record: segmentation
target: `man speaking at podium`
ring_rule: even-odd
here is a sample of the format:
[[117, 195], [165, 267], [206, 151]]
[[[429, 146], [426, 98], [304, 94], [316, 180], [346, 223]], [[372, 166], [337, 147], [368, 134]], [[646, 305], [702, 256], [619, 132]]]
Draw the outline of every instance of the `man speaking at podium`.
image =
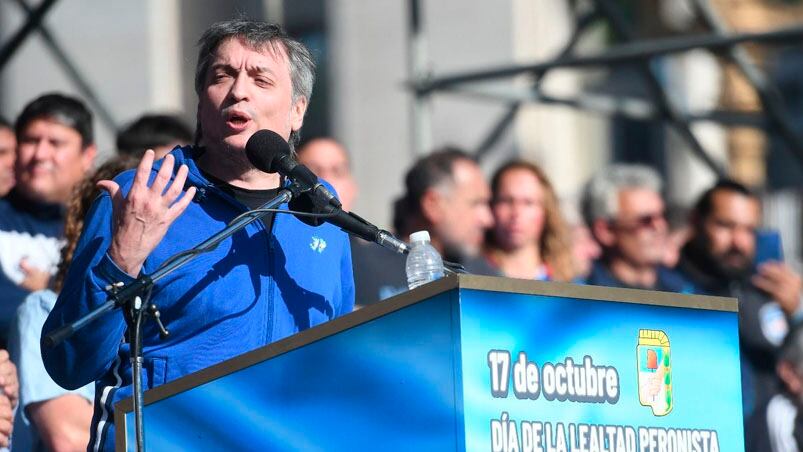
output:
[[[107, 287], [119, 282], [130, 283], [140, 274], [150, 274], [177, 252], [189, 249], [221, 230], [235, 217], [272, 199], [279, 190], [280, 176], [259, 171], [250, 164], [244, 149], [248, 140], [257, 130], [270, 129], [293, 143], [301, 127], [313, 86], [314, 65], [307, 49], [274, 25], [240, 19], [215, 24], [201, 36], [195, 83], [198, 99], [196, 146], [181, 147], [154, 164], [152, 151], [145, 154], [138, 168], [99, 184], [105, 191], [91, 209], [62, 293], [43, 330], [45, 334], [85, 315], [108, 300]], [[155, 283], [151, 299], [161, 311], [161, 319], [171, 335], [160, 340], [157, 324], [151, 320], [144, 327], [143, 386], [146, 390], [273, 342], [351, 311], [355, 300], [348, 237], [336, 227], [326, 224], [313, 229], [290, 215], [274, 215], [252, 223], [224, 241], [213, 251], [202, 255]], [[54, 348], [42, 347], [46, 368], [57, 383], [71, 389], [96, 381], [96, 398], [89, 449], [113, 449], [113, 403], [132, 395], [130, 353], [123, 311], [115, 309]]]

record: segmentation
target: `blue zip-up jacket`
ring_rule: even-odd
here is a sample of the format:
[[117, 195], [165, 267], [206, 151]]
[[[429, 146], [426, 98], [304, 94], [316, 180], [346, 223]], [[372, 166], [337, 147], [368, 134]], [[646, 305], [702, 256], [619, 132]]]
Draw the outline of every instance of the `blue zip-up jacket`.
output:
[[[161, 341], [154, 321], [147, 322], [144, 331], [143, 387], [149, 389], [278, 340], [351, 311], [355, 302], [349, 242], [345, 232], [328, 224], [312, 228], [289, 214], [276, 214], [271, 232], [260, 221], [254, 222], [221, 243], [214, 251], [201, 255], [156, 283], [152, 297], [171, 336]], [[105, 315], [57, 347], [41, 349], [46, 369], [56, 382], [66, 388], [76, 388], [96, 380], [96, 398], [89, 450], [114, 450], [113, 404], [133, 394], [129, 345], [124, 339], [126, 327], [122, 311], [118, 310]], [[112, 202], [105, 192], [94, 203], [89, 213], [61, 294], [43, 329], [45, 333], [80, 318], [107, 300], [106, 286], [115, 282], [129, 283], [134, 279], [118, 268], [106, 253], [112, 236]], [[199, 188], [195, 199], [170, 227], [166, 235], [144, 263], [142, 272], [149, 275], [174, 253], [191, 248], [225, 227], [227, 223], [248, 208], [204, 179], [193, 158], [198, 148], [187, 147], [174, 150], [176, 172], [182, 163], [189, 166], [188, 184]], [[134, 169], [120, 174], [115, 180], [125, 195], [133, 184]], [[154, 177], [162, 162], [157, 162], [152, 171]]]

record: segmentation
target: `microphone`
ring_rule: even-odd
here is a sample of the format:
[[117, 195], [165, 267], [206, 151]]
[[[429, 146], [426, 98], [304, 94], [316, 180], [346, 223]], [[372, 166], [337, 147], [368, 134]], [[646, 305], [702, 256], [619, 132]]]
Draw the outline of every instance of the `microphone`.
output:
[[304, 191], [312, 191], [325, 198], [327, 202], [339, 208], [341, 204], [337, 198], [324, 186], [319, 182], [317, 176], [305, 166], [300, 164], [292, 157], [288, 143], [280, 135], [270, 130], [264, 129], [256, 132], [250, 137], [246, 145], [246, 154], [249, 161], [255, 168], [268, 173], [278, 173], [287, 177]]
[[306, 192], [290, 201], [289, 206], [291, 210], [306, 212], [319, 213], [330, 215], [326, 217], [311, 217], [296, 215], [297, 219], [309, 225], [317, 227], [325, 221], [334, 225], [351, 234], [370, 242], [378, 244], [399, 254], [406, 254], [409, 250], [408, 245], [394, 236], [389, 232], [381, 229], [353, 213], [345, 211], [341, 208], [328, 203], [324, 198], [318, 196], [313, 192]]
[[[347, 232], [401, 254], [406, 254], [409, 249], [407, 245], [387, 231], [381, 229], [352, 213], [342, 210], [340, 201], [320, 183], [316, 175], [306, 167], [300, 164], [292, 158], [288, 144], [278, 133], [266, 129], [255, 132], [246, 143], [246, 154], [253, 167], [265, 172], [282, 174], [301, 187], [303, 192], [300, 197], [295, 197], [290, 202], [290, 209], [300, 211], [329, 214], [333, 215], [322, 219]], [[298, 219], [307, 224], [318, 227], [321, 223], [321, 218], [297, 216]]]

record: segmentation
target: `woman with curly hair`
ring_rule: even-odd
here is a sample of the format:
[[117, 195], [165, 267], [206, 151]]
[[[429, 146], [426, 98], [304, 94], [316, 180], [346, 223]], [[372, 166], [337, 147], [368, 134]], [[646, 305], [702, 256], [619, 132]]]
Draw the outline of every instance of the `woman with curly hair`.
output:
[[111, 180], [117, 175], [128, 169], [136, 167], [138, 159], [133, 156], [122, 154], [120, 156], [114, 157], [107, 161], [94, 172], [89, 175], [76, 187], [67, 207], [64, 230], [65, 244], [61, 251], [61, 256], [53, 286], [56, 292], [60, 291], [72, 258], [84, 225], [84, 220], [92, 203], [101, 193], [96, 184], [102, 180]]
[[485, 255], [491, 264], [496, 266], [505, 276], [515, 278], [557, 281], [570, 281], [575, 275], [572, 259], [571, 243], [568, 228], [559, 208], [559, 203], [553, 187], [541, 168], [534, 164], [519, 159], [507, 163], [497, 170], [492, 179], [492, 210], [496, 225], [488, 232]]

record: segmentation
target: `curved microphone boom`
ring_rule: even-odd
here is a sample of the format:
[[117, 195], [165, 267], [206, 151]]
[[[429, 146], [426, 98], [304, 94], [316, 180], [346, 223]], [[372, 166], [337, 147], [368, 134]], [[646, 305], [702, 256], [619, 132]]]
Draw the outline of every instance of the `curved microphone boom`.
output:
[[256, 132], [250, 137], [246, 145], [246, 155], [251, 164], [259, 170], [269, 173], [278, 173], [287, 177], [299, 186], [304, 191], [313, 191], [318, 195], [325, 198], [327, 202], [339, 208], [341, 204], [337, 198], [324, 186], [319, 182], [317, 176], [305, 166], [300, 164], [292, 157], [288, 143], [280, 135], [270, 130], [264, 129]]
[[324, 221], [332, 224], [351, 234], [370, 242], [378, 244], [400, 254], [406, 254], [409, 250], [408, 245], [389, 232], [379, 228], [352, 212], [348, 212], [339, 207], [334, 206], [328, 203], [323, 199], [307, 192], [290, 201], [290, 209], [295, 211], [308, 212], [328, 215], [324, 217], [295, 216], [301, 221], [312, 226], [319, 226]]
[[[253, 166], [267, 173], [278, 173], [287, 177], [294, 183], [300, 186], [303, 191], [300, 197], [295, 197], [290, 203], [290, 209], [299, 211], [328, 214], [323, 220], [365, 240], [378, 244], [400, 254], [408, 253], [408, 246], [389, 232], [381, 229], [353, 213], [344, 211], [336, 197], [319, 182], [317, 176], [306, 167], [293, 159], [288, 144], [281, 136], [270, 130], [260, 130], [252, 135], [246, 145], [246, 155]], [[316, 226], [321, 225], [321, 218], [296, 217], [304, 223]]]

